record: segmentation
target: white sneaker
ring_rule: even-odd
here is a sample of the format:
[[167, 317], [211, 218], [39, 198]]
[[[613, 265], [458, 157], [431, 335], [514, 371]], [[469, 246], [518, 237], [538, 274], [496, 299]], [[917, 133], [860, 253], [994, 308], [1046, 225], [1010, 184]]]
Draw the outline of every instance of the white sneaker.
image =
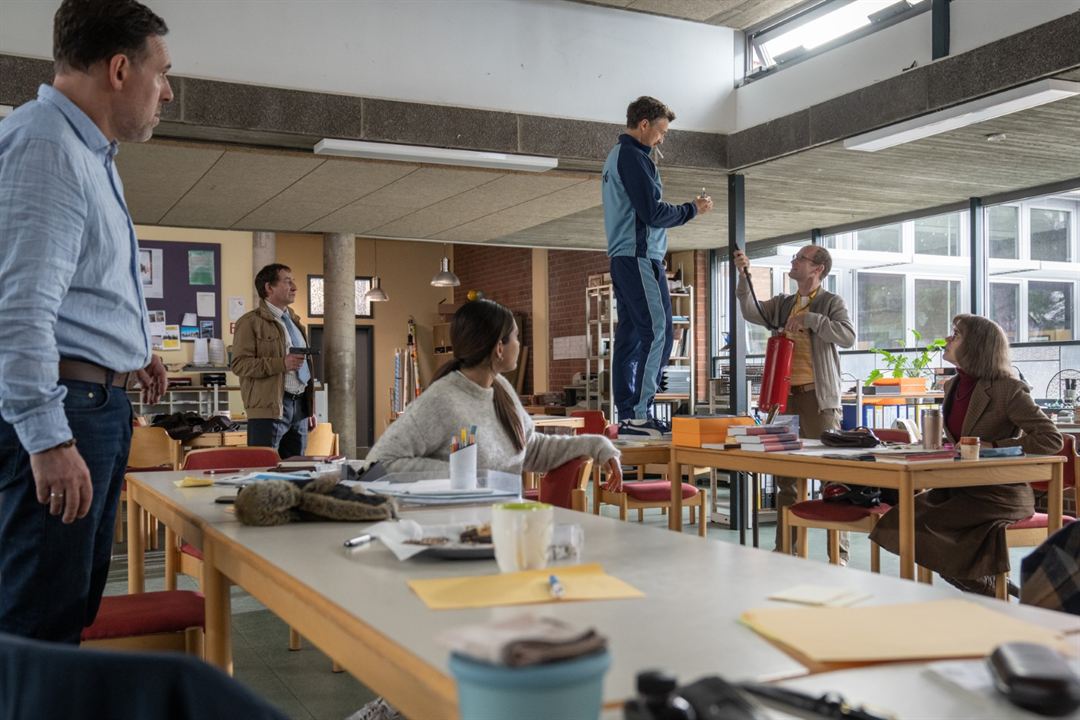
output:
[[404, 717], [383, 698], [379, 697], [364, 705], [360, 710], [346, 718], [346, 720], [404, 720]]

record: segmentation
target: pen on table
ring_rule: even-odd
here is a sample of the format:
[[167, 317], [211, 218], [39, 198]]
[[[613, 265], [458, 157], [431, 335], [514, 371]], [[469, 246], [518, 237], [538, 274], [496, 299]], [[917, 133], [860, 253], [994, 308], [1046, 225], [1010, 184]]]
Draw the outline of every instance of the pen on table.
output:
[[555, 574], [549, 576], [548, 582], [550, 596], [560, 600], [565, 594], [565, 589]]
[[348, 539], [344, 543], [344, 547], [352, 548], [366, 544], [374, 540], [375, 536], [369, 533]]
[[215, 469], [205, 470], [202, 474], [206, 475], [225, 474], [242, 472], [242, 468], [226, 468], [224, 469]]

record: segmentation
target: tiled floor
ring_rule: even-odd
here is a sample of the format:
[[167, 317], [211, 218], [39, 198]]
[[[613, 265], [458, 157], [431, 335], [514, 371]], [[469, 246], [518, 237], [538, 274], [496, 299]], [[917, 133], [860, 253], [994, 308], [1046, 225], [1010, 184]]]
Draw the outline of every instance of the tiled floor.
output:
[[[290, 717], [299, 720], [342, 720], [372, 698], [374, 694], [347, 673], [332, 673], [330, 660], [306, 641], [302, 650], [295, 652], [288, 651], [288, 628], [283, 622], [239, 588], [233, 588], [233, 641], [235, 677], [274, 704]], [[121, 594], [127, 592], [126, 561], [122, 546], [118, 546], [106, 594]], [[869, 571], [869, 543], [866, 535], [854, 534], [852, 538], [850, 567]], [[160, 551], [147, 556], [147, 590], [163, 589], [163, 561]], [[826, 562], [825, 531], [810, 531], [810, 561]], [[714, 524], [708, 530], [709, 541], [738, 543], [738, 533]], [[898, 575], [898, 557], [882, 551], [882, 574]], [[1030, 550], [1019, 548], [1011, 552], [1013, 580], [1017, 581], [1020, 561]], [[666, 518], [657, 511], [648, 511], [644, 522], [649, 525], [666, 526]], [[762, 546], [771, 547], [774, 525], [764, 525], [761, 529]], [[197, 589], [191, 578], [181, 577], [180, 588]], [[618, 516], [613, 507], [604, 507], [604, 515]], [[686, 526], [684, 532], [696, 535], [697, 526]]]

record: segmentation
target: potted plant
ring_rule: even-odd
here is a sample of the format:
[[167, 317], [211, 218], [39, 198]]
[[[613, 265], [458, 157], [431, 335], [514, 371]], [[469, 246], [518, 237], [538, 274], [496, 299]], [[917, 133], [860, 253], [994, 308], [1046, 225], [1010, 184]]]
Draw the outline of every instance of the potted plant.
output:
[[[936, 354], [942, 351], [947, 341], [941, 338], [936, 338], [921, 348], [919, 354], [913, 358], [900, 352], [894, 353], [884, 349], [875, 348], [870, 351], [881, 357], [887, 371], [875, 368], [868, 376], [865, 384], [899, 384], [902, 391], [925, 391], [927, 384], [926, 370]], [[914, 337], [916, 346], [923, 341], [922, 335], [915, 329], [908, 330]], [[921, 382], [905, 382], [904, 378], [919, 378]]]

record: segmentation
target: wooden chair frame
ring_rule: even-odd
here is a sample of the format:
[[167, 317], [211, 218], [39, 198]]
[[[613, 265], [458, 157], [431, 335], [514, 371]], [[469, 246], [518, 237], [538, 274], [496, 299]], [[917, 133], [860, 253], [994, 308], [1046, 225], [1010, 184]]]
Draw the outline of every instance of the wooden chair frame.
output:
[[[665, 514], [671, 506], [670, 497], [657, 501], [641, 501], [633, 499], [626, 492], [615, 492], [603, 489], [598, 468], [593, 479], [593, 513], [599, 516], [602, 503], [618, 506], [620, 519], [626, 521], [629, 510], [638, 510], [638, 522], [642, 522], [645, 509], [661, 509]], [[689, 524], [695, 524], [695, 508], [698, 512], [698, 536], [706, 538], [709, 514], [707, 508], [706, 493], [698, 487], [698, 492], [695, 496], [683, 499], [683, 506], [689, 510]], [[637, 465], [638, 482], [644, 480], [645, 465]]]

